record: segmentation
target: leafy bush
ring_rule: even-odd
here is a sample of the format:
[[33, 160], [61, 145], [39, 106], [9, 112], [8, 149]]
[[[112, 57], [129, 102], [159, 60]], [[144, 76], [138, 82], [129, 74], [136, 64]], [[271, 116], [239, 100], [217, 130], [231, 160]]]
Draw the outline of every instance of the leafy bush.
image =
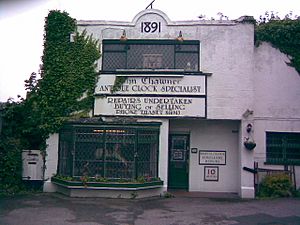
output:
[[261, 197], [288, 197], [292, 196], [293, 192], [293, 185], [289, 175], [285, 174], [275, 174], [273, 175], [267, 175], [260, 184], [259, 187], [259, 191], [258, 196]]
[[300, 187], [299, 189], [295, 189], [293, 192], [293, 197], [300, 198]]
[[[0, 194], [10, 193], [11, 194], [18, 192], [22, 185], [22, 161], [21, 157], [22, 149], [39, 149], [45, 152], [46, 146], [46, 140], [51, 133], [55, 133], [59, 130], [63, 123], [73, 117], [82, 115], [87, 116], [93, 107], [93, 95], [97, 77], [96, 66], [95, 62], [100, 57], [99, 44], [90, 36], [86, 35], [87, 32], [77, 33], [76, 20], [70, 17], [67, 13], [54, 10], [49, 12], [48, 16], [45, 20], [44, 49], [40, 73], [41, 79], [37, 79], [36, 73], [32, 73], [29, 79], [25, 81], [25, 89], [28, 90], [26, 99], [21, 98], [17, 103], [10, 98], [3, 109], [3, 127], [0, 137]], [[70, 42], [70, 34], [75, 34], [73, 42]]]
[[176, 197], [171, 193], [166, 191], [162, 193], [164, 194], [162, 196], [165, 198], [171, 198]]
[[15, 138], [0, 138], [0, 195], [12, 195], [18, 192], [24, 188], [22, 184], [22, 162], [20, 146], [20, 140]]

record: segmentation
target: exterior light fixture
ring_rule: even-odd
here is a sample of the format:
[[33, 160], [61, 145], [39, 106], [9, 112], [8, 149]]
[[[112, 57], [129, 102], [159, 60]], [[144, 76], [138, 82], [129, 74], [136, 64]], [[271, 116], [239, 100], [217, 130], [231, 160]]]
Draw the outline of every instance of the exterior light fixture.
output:
[[124, 29], [123, 32], [120, 38], [121, 41], [126, 41], [127, 39], [126, 32]]
[[181, 43], [184, 39], [183, 38], [182, 31], [180, 31], [178, 37], [176, 39], [177, 41], [181, 41]]

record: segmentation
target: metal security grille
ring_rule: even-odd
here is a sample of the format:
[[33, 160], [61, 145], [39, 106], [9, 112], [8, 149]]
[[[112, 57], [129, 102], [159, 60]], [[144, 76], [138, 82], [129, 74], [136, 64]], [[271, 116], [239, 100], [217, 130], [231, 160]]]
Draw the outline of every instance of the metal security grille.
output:
[[115, 40], [103, 40], [103, 46], [102, 69], [104, 71], [115, 71], [119, 69], [137, 69], [135, 70], [144, 69], [179, 69], [187, 71], [199, 71], [199, 41], [185, 41], [181, 42], [174, 40], [129, 40], [125, 41]]
[[267, 154], [267, 162], [275, 164], [294, 165], [300, 165], [300, 133], [287, 133], [271, 132], [267, 132], [266, 136]]
[[158, 127], [147, 127], [133, 126], [129, 127], [103, 126], [77, 126], [65, 127], [60, 133], [59, 158], [59, 174], [67, 176], [81, 176], [86, 175], [92, 177], [135, 179], [140, 176], [157, 177], [158, 157], [158, 151], [159, 131]]
[[69, 130], [65, 129], [60, 136], [59, 143], [59, 162], [60, 174], [66, 176], [68, 176], [72, 174], [73, 162], [73, 135], [71, 131], [72, 130]]
[[156, 177], [158, 172], [157, 170], [158, 162], [157, 160], [158, 156], [158, 150], [159, 146], [158, 139], [158, 133], [153, 131], [154, 130], [139, 130], [137, 136], [138, 141], [137, 148], [137, 152], [136, 158], [137, 156], [136, 171], [137, 169], [136, 177], [140, 176], [151, 177]]

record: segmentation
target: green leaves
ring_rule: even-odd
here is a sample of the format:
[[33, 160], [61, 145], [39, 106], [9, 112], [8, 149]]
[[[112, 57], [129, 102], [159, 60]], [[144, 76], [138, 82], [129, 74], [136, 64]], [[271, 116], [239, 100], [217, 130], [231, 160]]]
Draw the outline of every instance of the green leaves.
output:
[[[32, 73], [28, 80], [25, 81], [25, 87], [28, 92], [27, 99], [20, 102], [7, 105], [6, 116], [6, 121], [9, 121], [7, 132], [11, 132], [7, 136], [16, 136], [22, 139], [26, 143], [26, 148], [41, 148], [45, 146], [45, 142], [49, 134], [57, 132], [65, 121], [77, 114], [81, 115], [87, 115], [87, 112], [91, 111], [93, 106], [93, 95], [96, 82], [97, 74], [95, 70], [95, 62], [100, 56], [98, 42], [93, 39], [92, 36], [88, 36], [85, 31], [81, 33], [76, 32], [76, 21], [65, 12], [55, 10], [50, 12], [45, 22], [44, 48], [42, 60], [41, 74], [41, 79], [38, 80], [36, 74]], [[74, 42], [70, 42], [70, 34], [75, 34]]]
[[8, 195], [13, 194], [19, 191], [22, 185], [21, 180], [22, 182], [22, 169], [21, 146], [20, 139], [10, 137], [5, 139], [2, 135], [0, 138], [0, 196], [4, 194], [4, 195]]
[[[28, 91], [26, 100], [22, 99], [18, 102], [8, 101], [5, 105], [3, 119], [3, 130], [0, 136], [0, 192], [16, 192], [20, 186], [21, 182], [22, 161], [21, 156], [22, 149], [35, 149], [46, 150], [46, 140], [50, 134], [58, 131], [63, 123], [71, 117], [85, 115], [93, 108], [93, 96], [97, 75], [95, 69], [95, 62], [100, 56], [98, 42], [84, 32], [80, 34], [76, 30], [76, 21], [65, 12], [56, 11], [51, 11], [45, 21], [44, 48], [42, 59], [41, 75], [41, 79], [37, 79], [37, 75], [33, 72], [25, 83], [25, 89]], [[75, 32], [74, 42], [70, 42], [70, 34]]]
[[[93, 103], [93, 96], [97, 75], [95, 69], [95, 62], [100, 56], [98, 42], [93, 40], [92, 36], [88, 36], [85, 31], [81, 34], [76, 31], [76, 21], [70, 17], [66, 12], [55, 11], [51, 11], [46, 19], [45, 28], [43, 64], [41, 74], [42, 78], [38, 84], [39, 88], [36, 99], [36, 112], [39, 118], [39, 127], [46, 136], [52, 133], [57, 132], [62, 124], [66, 120], [77, 111], [88, 111], [92, 109]], [[70, 35], [75, 33], [74, 42], [70, 42]]]
[[258, 196], [261, 197], [288, 197], [292, 196], [293, 190], [293, 185], [289, 176], [290, 175], [284, 174], [275, 174], [271, 175], [267, 175], [260, 184], [259, 187], [259, 191]]
[[282, 52], [290, 56], [291, 56], [291, 61], [290, 65], [294, 67], [300, 75], [300, 20], [298, 19], [293, 20], [288, 18], [286, 18], [282, 20], [277, 19], [271, 20], [266, 23], [260, 23], [256, 28], [255, 35], [256, 33], [256, 41], [258, 42], [263, 41], [270, 42], [273, 46], [277, 48]]

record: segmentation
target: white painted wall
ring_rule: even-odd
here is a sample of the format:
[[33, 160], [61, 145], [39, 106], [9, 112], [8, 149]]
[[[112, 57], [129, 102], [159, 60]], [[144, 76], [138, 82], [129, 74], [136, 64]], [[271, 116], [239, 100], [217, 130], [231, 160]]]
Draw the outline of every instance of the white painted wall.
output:
[[58, 150], [59, 136], [56, 132], [56, 134], [49, 135], [51, 136], [47, 139], [46, 145], [47, 143], [46, 154], [47, 152], [46, 158], [46, 162], [45, 166], [46, 166], [44, 177], [45, 180], [43, 190], [45, 192], [55, 192], [56, 190], [56, 186], [50, 182], [52, 181], [50, 180], [53, 175], [57, 173], [58, 157]]
[[[253, 24], [241, 23], [233, 21], [172, 21], [162, 12], [158, 10], [152, 9], [142, 11], [134, 18], [132, 22], [114, 21], [78, 21], [79, 30], [87, 29], [85, 30], [101, 41], [104, 39], [119, 39], [125, 29], [127, 39], [169, 39], [174, 40], [181, 30], [184, 40], [200, 40], [201, 50], [200, 63], [202, 72], [211, 72], [212, 76], [208, 77], [207, 82], [207, 100], [208, 119], [241, 119], [243, 113], [249, 108], [253, 107], [253, 72], [254, 28]], [[162, 24], [161, 32], [149, 33], [141, 32], [141, 21], [156, 21]], [[101, 58], [98, 63], [98, 69], [101, 70]]]
[[[240, 172], [238, 169], [238, 159], [239, 155], [238, 144], [238, 138], [239, 122], [237, 121], [201, 120], [175, 120], [170, 122], [170, 132], [190, 132], [190, 148], [198, 148], [198, 153], [196, 154], [190, 153], [189, 187], [189, 191], [218, 192], [226, 192], [239, 193], [239, 180]], [[208, 181], [204, 181], [204, 165], [199, 165], [199, 150], [226, 150], [226, 165], [215, 165], [219, 167], [219, 182]]]
[[253, 25], [251, 24], [237, 24], [233, 26], [219, 26], [207, 27], [199, 26], [197, 39], [201, 40], [201, 62], [203, 71], [212, 72], [212, 76], [207, 78], [207, 119], [241, 119], [242, 114], [248, 109], [251, 109], [253, 102]]
[[[201, 46], [200, 64], [202, 72], [212, 72], [211, 76], [207, 77], [207, 119], [225, 121], [192, 121], [184, 120], [171, 122], [171, 130], [191, 131], [191, 147], [212, 148], [218, 148], [227, 147], [237, 154], [236, 159], [232, 157], [233, 162], [224, 169], [220, 166], [221, 176], [231, 178], [230, 182], [223, 180], [218, 184], [203, 184], [203, 172], [192, 154], [191, 163], [191, 190], [214, 191], [230, 191], [239, 192], [241, 196], [253, 197], [253, 176], [248, 172], [241, 170], [243, 166], [252, 167], [254, 161], [259, 161], [260, 165], [264, 166], [265, 156], [265, 131], [300, 132], [300, 77], [294, 68], [285, 65], [289, 61], [288, 57], [273, 48], [269, 44], [263, 43], [258, 48], [254, 47], [254, 28], [252, 24], [240, 23], [233, 21], [171, 21], [162, 11], [152, 9], [139, 12], [132, 22], [112, 21], [78, 21], [79, 30], [85, 29], [101, 42], [104, 39], [119, 39], [125, 29], [128, 39], [175, 39], [181, 30], [185, 40], [200, 40]], [[258, 146], [251, 152], [246, 150], [243, 146], [243, 140], [246, 135], [245, 130], [247, 123], [253, 123], [253, 136]], [[161, 22], [162, 26], [161, 33], [141, 33], [140, 21], [154, 21]], [[248, 109], [254, 111], [250, 118], [241, 116]], [[161, 138], [167, 138], [167, 128], [162, 128]], [[160, 164], [160, 175], [166, 173], [166, 168]], [[160, 151], [168, 151], [166, 143], [162, 144]], [[239, 131], [239, 135], [227, 132], [234, 128]], [[300, 175], [297, 171], [297, 183], [300, 184]], [[98, 69], [101, 70], [101, 58], [98, 63]], [[230, 122], [226, 120], [237, 120], [241, 122]], [[164, 152], [162, 156], [164, 161], [166, 156]]]
[[264, 42], [259, 47], [255, 49], [255, 90], [255, 117], [258, 119], [263, 118], [284, 119], [294, 119], [299, 120], [300, 118], [300, 76], [294, 68], [287, 65], [290, 61], [288, 57], [277, 49], [273, 48], [270, 44]]
[[[259, 167], [277, 169], [283, 169], [283, 166], [277, 166], [265, 165], [266, 157], [266, 131], [289, 132], [300, 132], [300, 76], [293, 67], [288, 66], [289, 58], [284, 54], [267, 43], [263, 43], [254, 51], [255, 61], [255, 80], [254, 78], [255, 85], [254, 94], [255, 98], [254, 111], [254, 135], [257, 145], [255, 152], [254, 160], [259, 162]], [[300, 187], [300, 167], [296, 168], [297, 186]]]
[[[200, 68], [204, 72], [213, 73], [207, 79], [207, 119], [217, 119], [226, 121], [194, 121], [183, 120], [172, 121], [170, 127], [171, 131], [187, 131], [191, 133], [191, 147], [196, 147], [204, 149], [220, 150], [225, 149], [228, 153], [228, 164], [220, 167], [220, 182], [203, 182], [204, 166], [198, 166], [198, 156], [191, 154], [190, 175], [190, 191], [199, 191], [239, 192], [242, 197], [254, 197], [253, 175], [242, 170], [242, 166], [253, 167], [253, 152], [246, 151], [242, 144], [245, 133], [242, 127], [250, 121], [242, 116], [247, 109], [253, 110], [254, 98], [254, 61], [253, 57], [254, 47], [254, 24], [241, 23], [234, 21], [172, 21], [162, 12], [158, 10], [144, 10], [135, 17], [132, 22], [112, 21], [78, 21], [81, 30], [85, 29], [101, 42], [104, 39], [119, 39], [125, 29], [127, 39], [175, 39], [181, 30], [184, 40], [201, 40]], [[167, 164], [166, 155], [168, 145], [164, 141], [168, 139], [168, 133], [164, 122], [161, 129], [161, 139], [165, 139], [160, 147], [160, 160], [166, 161], [159, 163], [160, 176], [167, 177]], [[141, 21], [152, 21], [161, 22], [161, 33], [141, 33]], [[98, 63], [98, 69], [101, 70], [101, 58]], [[236, 120], [230, 122], [226, 120]]]
[[158, 175], [164, 182], [164, 186], [163, 186], [165, 191], [167, 190], [168, 178], [168, 146], [169, 126], [169, 120], [165, 119], [166, 120], [162, 120], [162, 124], [160, 130], [159, 150], [159, 156]]
[[252, 131], [248, 133], [247, 131], [247, 127], [248, 123], [253, 124], [253, 115], [249, 115], [249, 116], [245, 118], [241, 121], [239, 129], [239, 154], [238, 161], [239, 163], [238, 168], [240, 172], [239, 181], [240, 188], [239, 191], [239, 195], [243, 198], [254, 198], [255, 196], [254, 179], [254, 174], [250, 172], [243, 169], [245, 167], [252, 169], [254, 166], [254, 155], [255, 149], [253, 150], [249, 150], [245, 148], [244, 144], [245, 138], [249, 138], [249, 136], [252, 140], [254, 135], [253, 133], [253, 129]]

